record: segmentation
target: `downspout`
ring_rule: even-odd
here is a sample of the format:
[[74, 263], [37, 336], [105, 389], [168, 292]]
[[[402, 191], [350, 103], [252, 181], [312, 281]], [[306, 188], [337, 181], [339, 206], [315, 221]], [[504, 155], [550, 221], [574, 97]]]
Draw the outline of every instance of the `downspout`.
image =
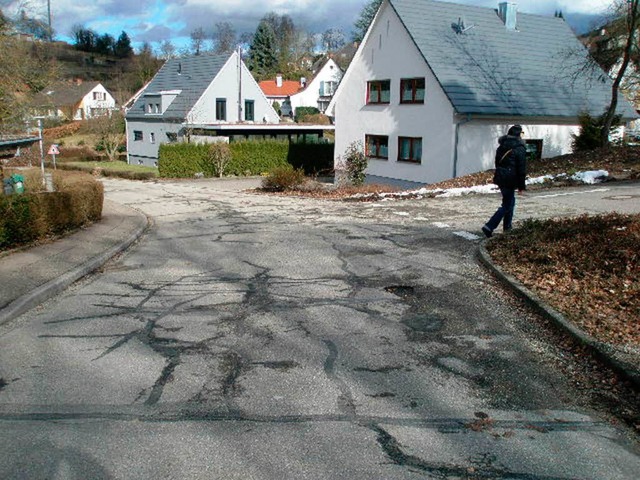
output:
[[453, 159], [453, 174], [452, 178], [457, 178], [458, 162], [458, 152], [459, 136], [459, 132], [460, 126], [470, 122], [472, 120], [470, 114], [467, 114], [466, 118], [456, 123], [455, 130], [454, 158]]

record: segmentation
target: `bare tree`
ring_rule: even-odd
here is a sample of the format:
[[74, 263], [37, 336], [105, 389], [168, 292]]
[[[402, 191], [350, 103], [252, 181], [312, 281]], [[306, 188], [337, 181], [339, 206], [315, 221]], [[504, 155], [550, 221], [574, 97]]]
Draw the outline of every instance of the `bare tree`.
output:
[[342, 30], [334, 28], [330, 28], [323, 33], [322, 39], [322, 43], [327, 52], [338, 50], [340, 48], [345, 45], [345, 36]]
[[237, 40], [237, 35], [235, 30], [229, 22], [218, 22], [215, 26], [215, 30], [213, 34], [213, 40], [215, 45], [213, 51], [217, 54], [223, 54], [232, 52], [236, 48]]
[[190, 33], [191, 45], [191, 50], [195, 55], [199, 55], [203, 49], [204, 43], [207, 39], [207, 35], [202, 27], [198, 27]]
[[603, 124], [601, 134], [601, 146], [608, 146], [609, 142], [609, 132], [615, 118], [618, 99], [619, 90], [628, 68], [631, 62], [633, 53], [636, 49], [636, 42], [637, 32], [640, 22], [640, 0], [627, 0], [623, 1], [618, 1], [615, 5], [621, 19], [625, 19], [622, 23], [623, 27], [621, 31], [621, 42], [624, 46], [622, 52], [622, 56], [620, 65], [614, 77], [611, 92], [611, 101], [603, 117]]
[[88, 123], [90, 131], [99, 138], [98, 144], [106, 156], [109, 161], [114, 161], [118, 159], [120, 147], [125, 143], [125, 123], [122, 115], [119, 111], [115, 110], [95, 118], [90, 119]]
[[167, 60], [172, 59], [177, 57], [176, 46], [169, 40], [164, 40], [159, 47], [160, 56], [163, 60]]

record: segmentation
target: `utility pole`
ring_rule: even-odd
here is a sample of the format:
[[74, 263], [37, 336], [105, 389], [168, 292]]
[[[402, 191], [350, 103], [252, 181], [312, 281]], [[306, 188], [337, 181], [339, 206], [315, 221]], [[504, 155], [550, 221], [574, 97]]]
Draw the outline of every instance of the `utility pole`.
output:
[[50, 43], [52, 40], [52, 29], [51, 8], [51, 0], [47, 0], [48, 21], [48, 39]]
[[242, 103], [242, 49], [239, 44], [237, 51], [238, 59], [238, 123], [243, 123], [243, 119], [242, 116], [243, 112]]

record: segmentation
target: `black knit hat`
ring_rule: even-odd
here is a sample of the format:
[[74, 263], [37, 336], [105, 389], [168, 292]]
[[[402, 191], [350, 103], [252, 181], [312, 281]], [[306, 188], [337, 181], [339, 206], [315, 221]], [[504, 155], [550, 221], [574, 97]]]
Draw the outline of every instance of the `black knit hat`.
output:
[[513, 136], [520, 136], [523, 130], [521, 125], [514, 125], [508, 129], [508, 135]]

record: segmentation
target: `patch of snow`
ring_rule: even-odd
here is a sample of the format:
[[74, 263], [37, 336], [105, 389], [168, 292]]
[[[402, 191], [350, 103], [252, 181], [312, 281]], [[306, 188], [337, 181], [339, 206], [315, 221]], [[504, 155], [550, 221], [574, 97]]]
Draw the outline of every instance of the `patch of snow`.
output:
[[579, 181], [586, 184], [593, 184], [600, 183], [606, 179], [609, 175], [608, 171], [604, 170], [599, 170], [595, 171], [578, 172], [571, 177], [572, 180]]
[[[456, 197], [471, 194], [493, 194], [499, 192], [499, 188], [494, 184], [486, 184], [469, 187], [465, 187], [445, 189], [429, 189], [425, 187], [415, 190], [375, 194], [357, 194], [348, 198], [357, 199], [376, 198], [383, 202], [395, 199], [407, 197], [416, 198], [422, 198], [426, 196], [439, 197]], [[579, 172], [570, 177], [572, 180], [588, 184], [600, 183], [609, 176], [608, 172], [604, 170]], [[565, 173], [555, 175], [547, 175], [526, 179], [526, 185], [534, 185], [569, 176]]]

